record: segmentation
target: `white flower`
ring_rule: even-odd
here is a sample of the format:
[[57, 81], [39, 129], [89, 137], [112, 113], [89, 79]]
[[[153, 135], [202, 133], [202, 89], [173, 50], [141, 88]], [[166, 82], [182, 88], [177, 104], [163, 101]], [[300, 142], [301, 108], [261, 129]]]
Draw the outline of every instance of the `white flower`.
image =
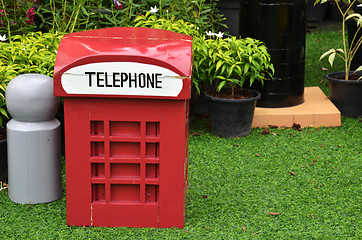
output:
[[214, 34], [214, 35], [220, 38], [222, 38], [224, 33], [220, 32], [216, 34]]
[[153, 7], [151, 7], [150, 12], [152, 13], [156, 13], [158, 10], [157, 6]]
[[218, 33], [214, 33], [210, 31], [207, 31], [206, 34], [208, 36], [215, 36], [221, 38], [222, 38], [224, 33], [220, 32]]
[[7, 40], [6, 35], [5, 33], [2, 37], [0, 34], [0, 41], [6, 41]]
[[215, 34], [210, 31], [209, 31], [207, 32], [206, 33], [207, 36], [211, 36]]
[[362, 7], [362, 4], [358, 4], [360, 5], [357, 5], [357, 7]]

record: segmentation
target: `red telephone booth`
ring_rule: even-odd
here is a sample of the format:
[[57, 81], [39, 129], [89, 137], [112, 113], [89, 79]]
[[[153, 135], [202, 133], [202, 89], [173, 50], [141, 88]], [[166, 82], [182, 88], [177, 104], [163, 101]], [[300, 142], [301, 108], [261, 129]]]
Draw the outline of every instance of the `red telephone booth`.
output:
[[54, 72], [54, 94], [64, 98], [67, 200], [67, 225], [147, 227], [184, 227], [185, 195], [187, 184], [188, 150], [188, 111], [191, 83], [192, 37], [164, 30], [140, 28], [109, 28], [81, 32], [65, 35], [61, 41], [58, 51]]

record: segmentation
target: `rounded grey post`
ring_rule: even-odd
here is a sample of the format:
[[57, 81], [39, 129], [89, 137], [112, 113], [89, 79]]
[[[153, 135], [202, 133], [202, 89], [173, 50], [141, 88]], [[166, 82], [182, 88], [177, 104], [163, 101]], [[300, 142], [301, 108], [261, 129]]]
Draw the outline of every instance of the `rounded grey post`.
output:
[[60, 151], [60, 122], [54, 118], [59, 104], [59, 99], [53, 95], [53, 81], [50, 77], [40, 74], [26, 74], [15, 77], [8, 85], [6, 92], [6, 102], [8, 110], [13, 119], [7, 123], [8, 165], [8, 187], [9, 197], [13, 202], [30, 204], [50, 202], [59, 199], [62, 194]]

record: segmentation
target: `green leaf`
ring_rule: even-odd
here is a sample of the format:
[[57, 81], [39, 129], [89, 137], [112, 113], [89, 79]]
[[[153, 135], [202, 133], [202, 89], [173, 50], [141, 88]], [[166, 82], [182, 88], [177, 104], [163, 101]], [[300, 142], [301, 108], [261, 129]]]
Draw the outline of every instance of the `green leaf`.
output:
[[334, 53], [331, 53], [328, 59], [329, 62], [332, 67], [333, 65], [333, 64], [336, 54], [336, 52], [332, 52]]
[[355, 72], [360, 71], [362, 71], [362, 65], [358, 67]]
[[221, 89], [225, 86], [226, 82], [227, 81], [224, 81], [220, 82], [220, 83], [217, 88], [217, 90], [219, 93]]
[[323, 58], [332, 53], [336, 51], [335, 49], [329, 49], [329, 50], [322, 54], [319, 60], [323, 59]]
[[89, 16], [89, 13], [87, 11], [84, 7], [85, 6], [81, 6], [81, 9], [84, 15]]
[[[0, 113], [3, 115], [7, 118], [8, 118], [7, 112], [2, 108], [0, 108]], [[1, 118], [1, 117], [0, 116], [0, 118]]]
[[357, 13], [353, 13], [349, 15], [348, 15], [345, 20], [347, 21], [348, 19], [356, 17], [358, 20], [361, 16], [361, 15]]
[[216, 71], [222, 66], [224, 62], [221, 60], [219, 60], [216, 65]]

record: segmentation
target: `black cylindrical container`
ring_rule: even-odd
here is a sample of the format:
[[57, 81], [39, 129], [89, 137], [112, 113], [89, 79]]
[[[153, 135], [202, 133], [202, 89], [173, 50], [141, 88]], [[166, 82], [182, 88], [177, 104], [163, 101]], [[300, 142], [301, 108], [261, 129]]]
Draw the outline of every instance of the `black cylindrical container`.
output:
[[220, 29], [223, 32], [227, 32], [233, 36], [239, 36], [239, 27], [239, 22], [240, 16], [239, 18], [240, 12], [240, 1], [242, 0], [219, 0], [217, 3], [217, 7], [220, 13], [224, 15], [225, 19], [223, 21], [224, 24], [226, 24], [227, 28], [221, 26]]
[[288, 107], [304, 103], [305, 46], [306, 20], [305, 12], [306, 6], [306, 0], [241, 0], [240, 15], [240, 33], [241, 37], [251, 37], [265, 42], [269, 50], [275, 70], [274, 79], [265, 81], [263, 86], [256, 84], [252, 87], [261, 92], [262, 96], [256, 105], [262, 107]]

